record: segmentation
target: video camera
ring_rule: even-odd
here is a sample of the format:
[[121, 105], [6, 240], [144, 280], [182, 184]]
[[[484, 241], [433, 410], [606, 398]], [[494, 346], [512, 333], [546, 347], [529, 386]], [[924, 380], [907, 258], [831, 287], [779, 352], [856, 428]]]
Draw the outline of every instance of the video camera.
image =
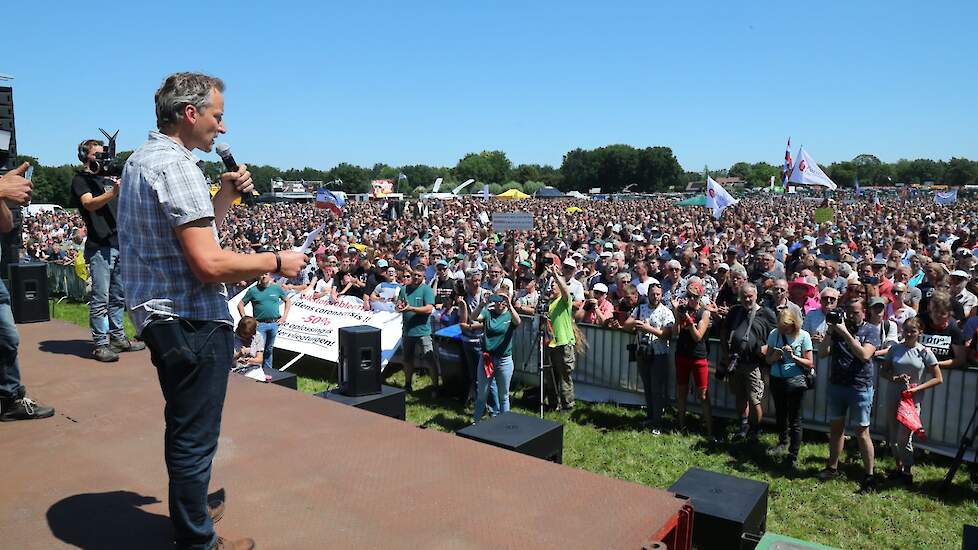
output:
[[108, 141], [107, 147], [101, 152], [96, 154], [96, 159], [89, 164], [89, 168], [96, 176], [111, 177], [117, 177], [121, 176], [124, 164], [116, 158], [116, 138], [119, 132], [118, 129], [114, 134], [110, 135], [106, 130], [99, 128], [100, 132], [105, 136]]

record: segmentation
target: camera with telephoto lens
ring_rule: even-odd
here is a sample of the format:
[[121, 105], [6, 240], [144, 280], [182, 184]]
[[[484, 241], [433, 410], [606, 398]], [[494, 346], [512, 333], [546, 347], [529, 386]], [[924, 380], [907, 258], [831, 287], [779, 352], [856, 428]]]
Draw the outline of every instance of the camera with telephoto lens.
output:
[[826, 315], [826, 323], [834, 325], [842, 325], [845, 321], [845, 317], [843, 313], [837, 310], [831, 310]]
[[108, 139], [108, 145], [102, 152], [96, 153], [94, 160], [89, 163], [89, 168], [91, 172], [98, 176], [109, 177], [120, 177], [125, 163], [116, 158], [116, 138], [119, 132], [118, 129], [114, 134], [110, 135], [106, 130], [99, 128], [100, 132]]

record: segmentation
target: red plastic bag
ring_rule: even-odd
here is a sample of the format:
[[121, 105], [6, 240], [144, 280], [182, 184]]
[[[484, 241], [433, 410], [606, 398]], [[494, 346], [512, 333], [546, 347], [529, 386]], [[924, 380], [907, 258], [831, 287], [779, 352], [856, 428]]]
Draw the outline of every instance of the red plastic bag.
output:
[[491, 357], [489, 353], [485, 352], [482, 354], [484, 369], [487, 378], [491, 378], [493, 374], [494, 370], [494, 365]]
[[909, 429], [915, 436], [924, 441], [928, 439], [921, 422], [919, 414], [911, 392], [906, 390], [901, 393], [902, 398], [898, 406], [896, 412], [896, 417], [898, 421]]

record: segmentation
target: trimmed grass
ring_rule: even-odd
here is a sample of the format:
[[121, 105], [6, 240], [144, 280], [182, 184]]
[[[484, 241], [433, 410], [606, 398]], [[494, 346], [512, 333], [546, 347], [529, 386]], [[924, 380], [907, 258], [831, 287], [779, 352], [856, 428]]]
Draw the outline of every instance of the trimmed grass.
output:
[[[776, 443], [776, 435], [764, 433], [761, 447], [726, 443], [709, 448], [698, 435], [666, 434], [656, 437], [637, 427], [644, 414], [641, 409], [604, 404], [578, 403], [578, 408], [569, 417], [548, 413], [547, 418], [564, 422], [564, 464], [608, 476], [665, 489], [693, 466], [770, 483], [768, 531], [847, 549], [960, 549], [963, 523], [978, 523], [978, 494], [968, 478], [967, 470], [960, 472], [947, 498], [936, 495], [951, 460], [926, 453], [920, 454], [914, 470], [916, 485], [912, 490], [886, 483], [877, 494], [855, 495], [862, 468], [855, 446], [846, 453], [852, 459], [841, 466], [844, 473], [842, 480], [822, 483], [814, 475], [824, 466], [828, 454], [826, 434], [807, 430], [799, 459], [800, 474], [788, 478], [763, 451]], [[416, 377], [415, 392], [407, 397], [407, 421], [431, 429], [450, 432], [469, 424], [471, 415], [457, 400], [433, 398], [427, 377]], [[299, 377], [299, 390], [310, 394], [335, 387], [335, 379], [324, 374], [325, 368], [291, 368]], [[86, 326], [89, 322], [86, 305], [63, 303], [53, 308], [54, 317]], [[882, 473], [894, 466], [891, 456], [877, 444], [877, 471]], [[525, 414], [535, 414], [517, 389], [512, 410]], [[389, 383], [401, 386], [404, 376], [398, 372]]]

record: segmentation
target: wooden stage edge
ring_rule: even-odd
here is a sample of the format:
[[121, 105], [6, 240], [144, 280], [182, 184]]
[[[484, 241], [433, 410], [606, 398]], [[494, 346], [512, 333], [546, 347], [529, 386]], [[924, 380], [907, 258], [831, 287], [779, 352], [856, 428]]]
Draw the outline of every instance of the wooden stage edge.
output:
[[[225, 487], [228, 495], [226, 516], [217, 526], [221, 535], [255, 537], [259, 548], [409, 548], [454, 549], [477, 548], [640, 548], [690, 524], [687, 503], [667, 492], [535, 459], [345, 406], [285, 388], [231, 376], [211, 488]], [[90, 334], [78, 326], [56, 321], [20, 326], [20, 366], [30, 396], [57, 409], [54, 419], [0, 423], [0, 531], [5, 547], [23, 549], [76, 548], [170, 548], [171, 529], [167, 513], [167, 481], [163, 459], [163, 401], [147, 351], [123, 354], [119, 363], [102, 364], [88, 358]]]

